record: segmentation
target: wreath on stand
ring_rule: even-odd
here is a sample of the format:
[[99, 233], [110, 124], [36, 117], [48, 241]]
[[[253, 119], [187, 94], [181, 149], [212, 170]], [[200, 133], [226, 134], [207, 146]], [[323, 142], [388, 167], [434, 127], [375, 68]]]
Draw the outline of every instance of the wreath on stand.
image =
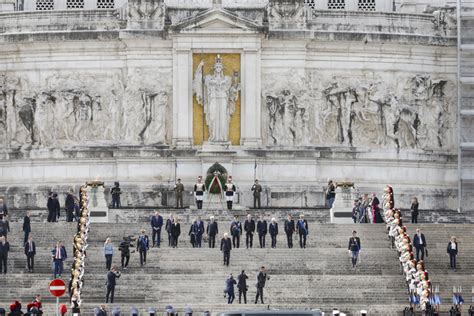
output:
[[206, 189], [207, 187], [210, 194], [223, 194], [224, 187], [226, 183], [227, 179], [227, 170], [217, 162], [208, 169], [207, 174], [205, 181]]

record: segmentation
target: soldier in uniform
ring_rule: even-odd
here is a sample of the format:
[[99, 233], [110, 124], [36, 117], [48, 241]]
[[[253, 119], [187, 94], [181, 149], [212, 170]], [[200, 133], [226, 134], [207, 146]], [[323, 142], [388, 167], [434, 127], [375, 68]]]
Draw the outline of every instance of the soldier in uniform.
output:
[[234, 196], [236, 189], [235, 185], [232, 182], [232, 177], [230, 176], [229, 175], [227, 183], [225, 185], [225, 193], [227, 204], [227, 208], [230, 210], [232, 210], [232, 205]]
[[175, 185], [174, 190], [176, 193], [176, 208], [183, 208], [183, 198], [184, 186], [181, 182], [181, 179], [177, 179], [177, 183]]
[[202, 181], [202, 176], [199, 176], [197, 180], [197, 182], [194, 186], [194, 192], [196, 203], [198, 209], [202, 209], [204, 193], [206, 191], [206, 187], [204, 183]]
[[251, 189], [253, 192], [253, 207], [256, 208], [257, 208], [257, 204], [259, 209], [261, 206], [261, 197], [262, 187], [259, 183], [258, 179], [255, 179], [255, 182]]

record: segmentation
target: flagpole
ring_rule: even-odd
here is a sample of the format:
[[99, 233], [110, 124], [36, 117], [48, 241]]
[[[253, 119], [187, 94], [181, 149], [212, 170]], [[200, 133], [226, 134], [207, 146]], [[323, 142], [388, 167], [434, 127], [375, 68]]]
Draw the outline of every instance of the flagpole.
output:
[[254, 181], [255, 181], [257, 177], [256, 178], [257, 166], [257, 160], [255, 157], [254, 172]]

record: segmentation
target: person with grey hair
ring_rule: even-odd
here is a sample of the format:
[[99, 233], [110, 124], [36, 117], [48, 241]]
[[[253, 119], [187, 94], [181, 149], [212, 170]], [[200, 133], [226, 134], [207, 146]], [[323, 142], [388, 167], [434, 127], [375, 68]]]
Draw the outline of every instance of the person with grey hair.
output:
[[272, 218], [269, 227], [269, 231], [271, 238], [271, 246], [272, 248], [276, 248], [277, 239], [278, 231], [278, 225], [275, 218]]
[[223, 237], [221, 240], [220, 250], [224, 253], [223, 254], [224, 265], [229, 266], [230, 258], [230, 253], [232, 248], [232, 244], [231, 240], [228, 235], [228, 233], [224, 233]]
[[210, 216], [210, 221], [206, 229], [206, 232], [208, 236], [209, 248], [215, 248], [215, 242], [216, 236], [218, 233], [218, 225], [216, 221], [215, 220], [214, 216]]

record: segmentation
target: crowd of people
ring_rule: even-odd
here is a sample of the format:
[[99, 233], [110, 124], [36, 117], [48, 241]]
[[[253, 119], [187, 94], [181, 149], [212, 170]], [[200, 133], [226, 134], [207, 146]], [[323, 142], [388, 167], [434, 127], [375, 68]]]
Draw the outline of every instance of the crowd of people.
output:
[[[249, 287], [247, 283], [248, 277], [243, 269], [239, 275], [238, 274], [237, 280], [234, 278], [232, 272], [228, 277], [225, 282], [224, 294], [224, 298], [228, 298], [227, 299], [228, 304], [233, 304], [235, 297], [235, 290], [234, 286], [236, 285], [239, 293], [239, 297], [238, 300], [240, 305], [242, 302], [242, 296], [244, 300], [244, 304], [247, 304], [247, 294]], [[260, 299], [261, 304], [264, 304], [263, 291], [267, 280], [270, 280], [270, 276], [268, 276], [266, 268], [262, 265], [259, 270], [256, 274], [255, 285], [256, 289], [255, 304], [257, 304], [259, 299]]]
[[[402, 213], [399, 209], [395, 208], [395, 203], [393, 189], [391, 186], [386, 186], [384, 190], [383, 201], [383, 212], [390, 242], [390, 247], [397, 250], [402, 270], [406, 281], [411, 310], [417, 308], [426, 312], [439, 312], [441, 301], [439, 295], [439, 287], [434, 287], [430, 280], [424, 259], [428, 252], [427, 239], [420, 229], [416, 229], [416, 233], [412, 238], [408, 235], [406, 226], [403, 225]], [[456, 272], [456, 257], [459, 248], [454, 235], [450, 240], [447, 247], [447, 251], [450, 257], [450, 267]], [[463, 302], [461, 293], [455, 291], [453, 294], [453, 308], [458, 309]], [[418, 210], [417, 200], [414, 198], [412, 205], [412, 222], [417, 222], [417, 214], [413, 217], [413, 209]], [[414, 208], [413, 204], [416, 204]]]

